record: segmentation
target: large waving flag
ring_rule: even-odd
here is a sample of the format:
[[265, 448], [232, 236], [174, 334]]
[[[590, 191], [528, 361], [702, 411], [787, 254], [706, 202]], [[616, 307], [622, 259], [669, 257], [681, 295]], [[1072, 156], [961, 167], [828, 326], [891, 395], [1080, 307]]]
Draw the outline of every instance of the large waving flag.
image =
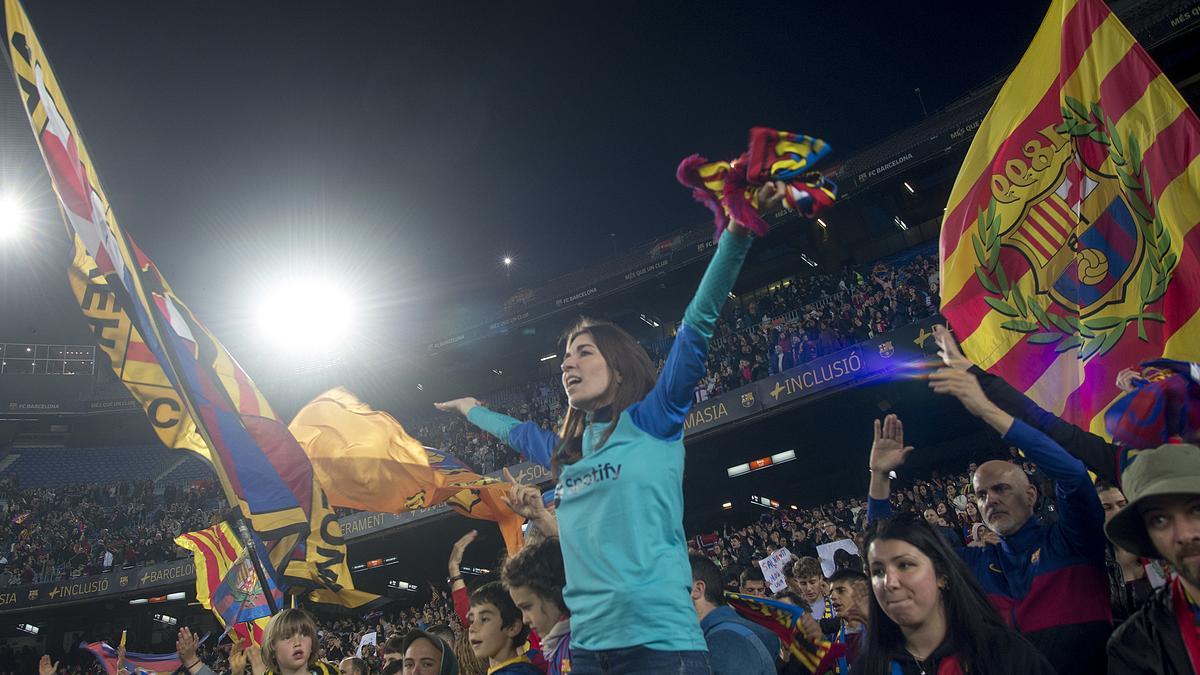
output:
[[344, 389], [336, 388], [322, 394], [300, 410], [288, 428], [306, 452], [333, 505], [369, 511], [395, 513], [448, 503], [458, 512], [468, 517], [497, 522], [510, 554], [515, 554], [522, 546], [521, 520], [501, 499], [510, 485], [475, 473], [452, 455], [423, 445], [408, 434], [396, 419], [384, 412], [375, 411]]
[[1105, 434], [1103, 412], [1121, 392], [1113, 385], [1119, 370], [1162, 357], [1194, 362], [1200, 352], [1200, 227], [1200, 122], [1176, 90], [1102, 0], [1053, 0], [1043, 23], [982, 124], [963, 163], [947, 207], [941, 238], [942, 309], [967, 355], [981, 367], [998, 374], [1046, 408], [1095, 433]]
[[243, 648], [262, 645], [263, 632], [272, 613], [265, 593], [270, 592], [277, 608], [283, 606], [283, 597], [275, 577], [275, 571], [262, 556], [263, 548], [258, 538], [252, 535], [252, 542], [265, 567], [268, 588], [265, 592], [256, 572], [248, 551], [228, 523], [223, 522], [205, 529], [181, 535], [174, 540], [176, 544], [193, 552], [196, 572], [196, 597], [205, 608], [213, 612], [229, 634], [234, 634]]
[[294, 586], [313, 588], [319, 601], [336, 601], [352, 606], [376, 597], [353, 592], [340, 529], [304, 453], [243, 370], [175, 294], [152, 261], [118, 225], [47, 58], [18, 0], [6, 0], [7, 39], [18, 87], [77, 251], [70, 276], [76, 295], [103, 348], [112, 356], [114, 368], [145, 408], [155, 429], [173, 428], [158, 435], [170, 445], [208, 454], [228, 500], [263, 538], [272, 541], [270, 559]]
[[823, 641], [813, 642], [805, 636], [800, 621], [805, 612], [803, 608], [776, 600], [741, 594], [725, 592], [726, 602], [740, 615], [769, 629], [777, 635], [795, 662], [814, 674], [832, 672], [845, 649], [845, 644]]

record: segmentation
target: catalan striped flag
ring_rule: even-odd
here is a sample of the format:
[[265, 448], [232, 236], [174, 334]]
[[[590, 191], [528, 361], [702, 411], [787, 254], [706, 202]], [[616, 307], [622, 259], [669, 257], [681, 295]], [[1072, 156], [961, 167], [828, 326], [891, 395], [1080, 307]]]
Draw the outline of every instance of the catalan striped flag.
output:
[[144, 406], [154, 428], [170, 426], [173, 431], [159, 433], [164, 442], [198, 452], [210, 459], [231, 506], [239, 508], [247, 522], [270, 543], [270, 560], [294, 586], [313, 589], [321, 601], [336, 601], [353, 607], [377, 597], [354, 592], [339, 526], [304, 453], [241, 367], [173, 291], [152, 260], [118, 224], [45, 53], [19, 0], [5, 0], [6, 36], [17, 84], [77, 253], [71, 271], [71, 283], [101, 346], [111, 355], [123, 381]]
[[942, 311], [967, 355], [980, 366], [999, 375], [1047, 409], [1081, 427], [1105, 435], [1104, 412], [1121, 393], [1114, 385], [1119, 370], [1161, 357], [1195, 362], [1200, 353], [1200, 138], [1200, 120], [1102, 0], [1054, 0], [1032, 43], [1000, 92], [964, 160], [946, 208], [941, 237]]
[[[193, 552], [196, 572], [196, 597], [206, 609], [210, 609], [230, 634], [236, 635], [243, 648], [262, 644], [262, 635], [271, 614], [266, 596], [247, 550], [228, 523], [222, 522], [214, 526], [181, 535], [174, 540], [176, 544]], [[278, 608], [283, 606], [283, 599], [274, 570], [263, 555], [262, 542], [252, 535], [252, 541], [265, 568], [268, 588]]]
[[823, 641], [811, 642], [804, 634], [800, 619], [807, 611], [803, 608], [776, 600], [735, 593], [725, 592], [725, 600], [740, 616], [766, 627], [779, 636], [782, 645], [787, 648], [793, 660], [811, 673], [833, 672], [838, 660], [845, 652], [845, 644]]

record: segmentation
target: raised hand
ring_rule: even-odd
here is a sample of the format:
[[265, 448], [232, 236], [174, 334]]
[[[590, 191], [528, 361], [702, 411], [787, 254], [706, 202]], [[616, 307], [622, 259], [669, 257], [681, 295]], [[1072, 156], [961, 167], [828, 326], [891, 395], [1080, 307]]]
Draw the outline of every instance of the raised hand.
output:
[[884, 474], [893, 470], [902, 465], [913, 447], [904, 445], [904, 436], [903, 425], [899, 417], [893, 414], [885, 417], [882, 422], [878, 419], [874, 421], [874, 439], [870, 454], [869, 467], [873, 472]]
[[943, 361], [947, 367], [958, 370], [965, 371], [973, 364], [963, 353], [955, 338], [944, 325], [939, 324], [934, 326], [933, 333], [934, 339], [939, 348], [938, 355]]
[[758, 212], [763, 213], [775, 210], [784, 200], [788, 187], [783, 182], [777, 181], [773, 181], [765, 184], [756, 191], [756, 195], [758, 207]]
[[58, 671], [59, 662], [55, 661], [52, 663], [49, 655], [44, 654], [39, 661], [38, 665], [39, 675], [53, 675]]
[[268, 671], [263, 660], [261, 648], [250, 647], [246, 652], [248, 656], [248, 660], [251, 666], [252, 675], [263, 675]]
[[194, 664], [198, 660], [197, 653], [199, 642], [198, 638], [186, 627], [179, 629], [176, 645], [178, 655], [182, 666], [190, 670], [189, 666]]
[[971, 373], [951, 368], [941, 368], [930, 376], [930, 386], [936, 393], [952, 395], [959, 400], [970, 413], [981, 418], [987, 411], [995, 407], [983, 391], [976, 377]]
[[821, 629], [818, 623], [809, 612], [805, 612], [800, 619], [801, 627], [804, 635], [809, 641], [814, 642], [822, 640], [823, 636]]
[[435, 408], [442, 411], [451, 412], [456, 412], [464, 416], [474, 407], [479, 406], [480, 402], [476, 398], [468, 396], [434, 404]]
[[449, 560], [449, 565], [450, 576], [458, 576], [461, 562], [466, 549], [475, 539], [478, 535], [477, 530], [472, 530], [459, 539], [452, 547]]
[[521, 484], [512, 476], [507, 467], [502, 471], [506, 481], [513, 483], [507, 494], [502, 497], [503, 501], [517, 514], [527, 519], [533, 519], [539, 516], [545, 509], [540, 492], [534, 487]]

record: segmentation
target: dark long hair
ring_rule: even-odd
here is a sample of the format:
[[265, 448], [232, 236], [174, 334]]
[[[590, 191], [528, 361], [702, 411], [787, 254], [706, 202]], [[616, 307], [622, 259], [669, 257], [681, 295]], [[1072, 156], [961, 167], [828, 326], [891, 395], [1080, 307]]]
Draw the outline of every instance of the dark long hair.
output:
[[[642, 399], [653, 389], [656, 378], [656, 370], [648, 354], [630, 334], [611, 322], [586, 318], [581, 318], [563, 334], [563, 353], [573, 340], [583, 334], [590, 334], [610, 370], [609, 392], [613, 395], [611, 406], [611, 424], [598, 442], [598, 447], [605, 444], [615, 429], [621, 412]], [[582, 435], [587, 423], [585, 411], [571, 407], [566, 414], [558, 435], [561, 440], [555, 450], [551, 462], [553, 472], [557, 476], [562, 467], [579, 461], [582, 457]]]
[[[899, 514], [872, 523], [864, 538], [863, 549], [869, 556], [871, 544], [878, 540], [900, 540], [911, 544], [931, 559], [937, 577], [945, 582], [941, 595], [947, 626], [947, 638], [957, 647], [957, 655], [965, 669], [972, 674], [998, 673], [996, 655], [1005, 647], [995, 641], [996, 631], [1007, 632], [1007, 628], [960, 557], [935, 530], [919, 516], [912, 514]], [[885, 675], [890, 673], [891, 655], [904, 650], [905, 640], [900, 628], [883, 610], [872, 589], [869, 619], [865, 645], [853, 670], [856, 675]]]

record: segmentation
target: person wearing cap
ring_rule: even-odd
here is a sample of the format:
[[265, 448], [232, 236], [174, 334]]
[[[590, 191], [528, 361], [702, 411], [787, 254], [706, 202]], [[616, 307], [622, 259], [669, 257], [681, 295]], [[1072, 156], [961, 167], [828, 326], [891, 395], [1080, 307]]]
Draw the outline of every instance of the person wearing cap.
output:
[[1109, 673], [1114, 675], [1135, 674], [1176, 675], [1200, 673], [1200, 447], [1184, 444], [1168, 444], [1141, 453], [1125, 472], [1123, 486], [1129, 504], [1107, 522], [1105, 529], [1107, 536], [1116, 545], [1136, 555], [1166, 560], [1176, 572], [1176, 578], [1156, 592], [1146, 604], [1119, 627], [1108, 642]]
[[418, 629], [412, 629], [403, 638], [403, 675], [458, 675], [459, 669], [457, 659], [451, 647], [435, 635]]

